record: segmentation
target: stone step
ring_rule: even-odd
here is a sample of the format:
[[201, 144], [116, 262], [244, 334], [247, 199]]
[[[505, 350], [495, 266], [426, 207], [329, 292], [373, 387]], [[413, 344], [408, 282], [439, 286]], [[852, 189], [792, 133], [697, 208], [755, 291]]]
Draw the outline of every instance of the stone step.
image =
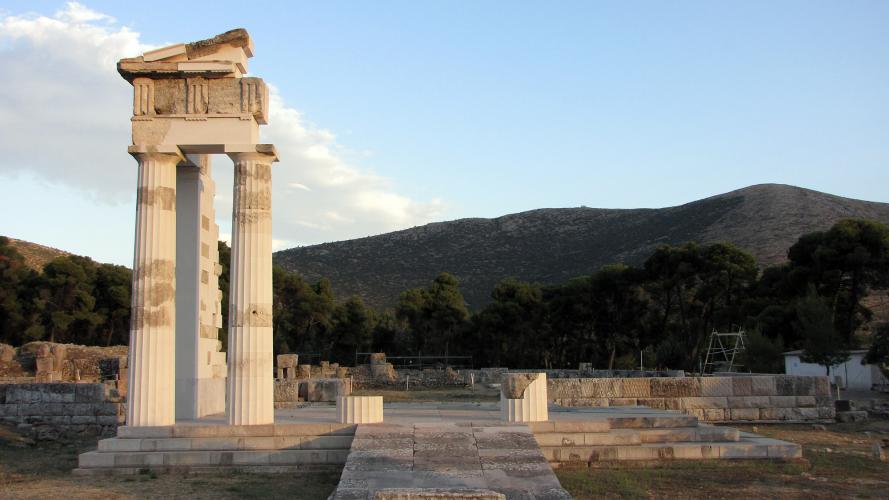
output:
[[115, 438], [103, 439], [98, 442], [98, 452], [147, 452], [170, 451], [239, 451], [262, 450], [305, 449], [311, 450], [326, 449], [350, 449], [353, 439], [353, 435], [324, 435], [320, 436], [264, 436], [242, 437], [185, 437], [163, 438]]
[[561, 464], [572, 463], [586, 463], [604, 461], [657, 460], [680, 459], [760, 459], [764, 458], [777, 459], [790, 459], [801, 458], [802, 452], [800, 445], [774, 440], [767, 440], [775, 443], [751, 441], [752, 442], [710, 442], [706, 443], [694, 442], [659, 443], [635, 445], [599, 446], [541, 446], [542, 451], [549, 462]]
[[669, 415], [613, 417], [599, 418], [583, 421], [561, 420], [552, 420], [545, 422], [533, 422], [527, 423], [534, 433], [559, 432], [605, 433], [618, 429], [662, 429], [693, 428], [697, 427], [699, 423], [696, 417], [677, 413]]
[[647, 416], [631, 417], [610, 417], [607, 419], [612, 429], [646, 429], [669, 428], [676, 428], [697, 427], [699, 422], [697, 417], [677, 413], [676, 415], [651, 417]]
[[725, 441], [734, 442], [739, 441], [739, 430], [731, 428], [708, 426], [702, 425], [698, 427], [643, 429], [619, 429], [604, 433], [570, 432], [535, 433], [536, 441], [542, 446], [592, 446], [635, 445], [653, 443]]
[[80, 469], [103, 469], [135, 467], [141, 468], [164, 467], [207, 467], [230, 466], [286, 466], [312, 464], [319, 465], [344, 465], [350, 450], [346, 449], [287, 449], [280, 450], [188, 451], [122, 452], [106, 452], [96, 451], [80, 454], [78, 464]]
[[322, 472], [336, 472], [342, 468], [342, 464], [301, 464], [299, 465], [254, 465], [232, 466], [161, 466], [139, 467], [87, 468], [76, 468], [72, 470], [73, 475], [86, 476], [129, 476], [143, 474], [149, 471], [161, 474], [171, 473], [178, 474], [211, 474], [215, 475], [226, 474], [291, 474], [324, 471]]
[[325, 424], [295, 423], [293, 424], [275, 424], [234, 426], [215, 424], [179, 424], [172, 426], [141, 426], [137, 427], [125, 426], [118, 427], [117, 437], [126, 439], [137, 438], [200, 438], [223, 437], [260, 437], [295, 436], [351, 435], [355, 434], [356, 424], [323, 423]]

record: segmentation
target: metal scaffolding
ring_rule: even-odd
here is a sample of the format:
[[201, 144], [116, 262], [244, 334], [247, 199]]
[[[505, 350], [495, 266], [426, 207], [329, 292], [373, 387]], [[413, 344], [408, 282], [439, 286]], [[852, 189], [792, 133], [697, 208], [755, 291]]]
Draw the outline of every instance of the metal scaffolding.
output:
[[710, 336], [708, 349], [706, 355], [703, 370], [704, 373], [722, 372], [732, 372], [741, 365], [736, 363], [737, 356], [746, 350], [746, 335], [744, 330], [740, 329], [736, 332], [719, 332], [714, 329]]

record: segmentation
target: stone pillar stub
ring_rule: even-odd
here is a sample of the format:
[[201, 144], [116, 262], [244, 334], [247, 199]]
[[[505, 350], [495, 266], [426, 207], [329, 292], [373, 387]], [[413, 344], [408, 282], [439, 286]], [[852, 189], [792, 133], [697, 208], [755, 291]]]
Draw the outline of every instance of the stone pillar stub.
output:
[[547, 381], [545, 373], [507, 373], [501, 377], [501, 420], [508, 422], [527, 422], [548, 421]]
[[137, 200], [129, 358], [127, 426], [165, 426], [175, 424], [175, 313], [176, 223], [176, 170], [183, 157], [178, 148], [130, 148], [130, 152], [138, 162]]
[[274, 423], [274, 377], [272, 329], [272, 245], [271, 222], [271, 164], [278, 159], [273, 149], [252, 145], [249, 151], [228, 153], [234, 164], [233, 200], [228, 352], [228, 397], [227, 420], [230, 425], [253, 425]]

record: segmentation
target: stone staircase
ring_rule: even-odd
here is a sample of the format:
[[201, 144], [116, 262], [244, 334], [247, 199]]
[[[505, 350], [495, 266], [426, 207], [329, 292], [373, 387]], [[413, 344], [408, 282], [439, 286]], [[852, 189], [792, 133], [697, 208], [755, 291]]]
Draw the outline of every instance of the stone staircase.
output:
[[660, 412], [655, 416], [619, 416], [582, 420], [555, 420], [529, 424], [544, 455], [551, 464], [590, 463], [601, 461], [640, 460], [760, 458], [787, 459], [801, 458], [801, 447], [795, 444], [756, 436], [728, 427], [720, 427], [699, 423], [696, 417]]
[[284, 472], [300, 470], [328, 469], [339, 470], [345, 464], [354, 436], [356, 426], [347, 424], [283, 424], [248, 426], [202, 425], [179, 424], [171, 427], [119, 427], [117, 437], [99, 441], [97, 450], [80, 455], [78, 468], [73, 471], [78, 474], [133, 474], [146, 471], [169, 472], [198, 472], [228, 470], [239, 471]]

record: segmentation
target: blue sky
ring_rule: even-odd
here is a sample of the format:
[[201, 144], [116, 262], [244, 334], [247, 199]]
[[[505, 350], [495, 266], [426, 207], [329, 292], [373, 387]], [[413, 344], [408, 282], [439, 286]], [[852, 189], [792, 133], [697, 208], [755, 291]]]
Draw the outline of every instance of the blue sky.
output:
[[[127, 30], [130, 49], [205, 38], [234, 27], [247, 27], [257, 48], [249, 70], [275, 87], [285, 114], [273, 136], [277, 142], [293, 141], [291, 156], [276, 166], [286, 186], [303, 186], [275, 193], [276, 238], [281, 247], [362, 236], [433, 221], [475, 216], [490, 217], [541, 207], [586, 206], [622, 208], [670, 206], [761, 182], [787, 183], [856, 198], [889, 203], [889, 1], [653, 2], [227, 2], [84, 2], [75, 9], [59, 1], [30, 1], [25, 5], [0, 1], [0, 63], [40, 57], [53, 47], [42, 43], [38, 27], [10, 36], [10, 19], [58, 19], [78, 43], [99, 43], [78, 33], [96, 28], [111, 36]], [[100, 259], [123, 263], [131, 261], [132, 201], [123, 187], [88, 186], [22, 153], [0, 167], [1, 233], [88, 254]], [[92, 135], [97, 147], [125, 150], [115, 119], [127, 128], [127, 114], [108, 104], [108, 116]], [[105, 214], [107, 230], [84, 238], [76, 229], [80, 214]], [[124, 102], [130, 96], [126, 83], [114, 75], [112, 63], [106, 94]], [[48, 142], [57, 127], [78, 125], [40, 117]], [[122, 154], [101, 160], [135, 172], [135, 162]], [[0, 97], [0, 125], [10, 128], [10, 101]], [[10, 219], [11, 208], [38, 199], [39, 205]], [[321, 164], [302, 152], [325, 147]], [[352, 185], [325, 182], [344, 171]], [[226, 230], [225, 200], [220, 200], [218, 221]], [[57, 228], [54, 214], [61, 209], [70, 221]], [[111, 245], [112, 231], [127, 235]], [[216, 168], [221, 175], [228, 165], [220, 158]]]

